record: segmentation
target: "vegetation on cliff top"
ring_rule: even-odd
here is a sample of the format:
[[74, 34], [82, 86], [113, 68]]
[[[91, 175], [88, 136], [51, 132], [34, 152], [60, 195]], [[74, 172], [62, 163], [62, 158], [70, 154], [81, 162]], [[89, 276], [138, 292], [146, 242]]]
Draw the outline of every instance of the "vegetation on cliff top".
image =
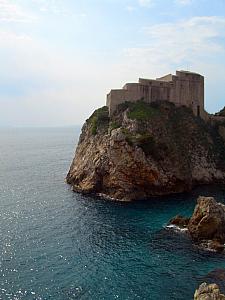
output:
[[108, 129], [109, 121], [109, 114], [108, 107], [106, 106], [104, 106], [100, 108], [94, 111], [94, 112], [88, 120], [87, 118], [87, 124], [90, 124], [91, 128], [91, 133], [96, 136], [98, 128], [99, 129]]
[[[157, 103], [153, 103], [149, 104], [141, 100], [134, 103], [130, 102], [125, 102], [119, 105], [116, 111], [110, 119], [109, 114], [108, 107], [104, 106], [94, 111], [94, 113], [87, 120], [87, 124], [91, 126], [91, 134], [96, 135], [98, 130], [102, 129], [106, 132], [109, 128], [111, 133], [112, 129], [116, 129], [122, 126], [121, 117], [121, 112], [127, 111], [127, 117], [132, 120], [137, 120], [140, 124], [148, 121], [155, 117], [159, 116], [162, 112], [160, 111], [160, 107]], [[146, 141], [146, 136], [144, 138]]]
[[159, 110], [153, 106], [151, 105], [146, 105], [143, 101], [139, 101], [135, 103], [134, 102], [131, 106], [128, 113], [128, 118], [133, 119], [135, 119], [141, 121], [146, 121], [150, 119], [152, 117], [159, 114]]
[[154, 103], [150, 103], [152, 104], [147, 103], [142, 100], [140, 100], [136, 102], [125, 102], [119, 105], [118, 110], [121, 111], [126, 111], [124, 110], [128, 109], [127, 117], [130, 119], [141, 121], [146, 121], [150, 119], [152, 117], [159, 114], [159, 110], [156, 104]]

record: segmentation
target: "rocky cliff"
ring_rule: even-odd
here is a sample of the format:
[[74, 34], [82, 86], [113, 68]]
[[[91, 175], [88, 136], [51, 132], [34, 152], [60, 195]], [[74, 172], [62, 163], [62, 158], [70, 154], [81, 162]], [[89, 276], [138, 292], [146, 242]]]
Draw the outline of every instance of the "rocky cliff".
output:
[[75, 156], [67, 176], [67, 182], [72, 185], [73, 189], [78, 192], [98, 194], [121, 200], [131, 200], [187, 191], [200, 184], [225, 183], [225, 143], [217, 127], [206, 123], [201, 119], [194, 116], [191, 110], [185, 107], [176, 107], [170, 103], [155, 103], [149, 104], [139, 101], [135, 103], [126, 102], [120, 105], [109, 119], [107, 106], [96, 110], [83, 126]]

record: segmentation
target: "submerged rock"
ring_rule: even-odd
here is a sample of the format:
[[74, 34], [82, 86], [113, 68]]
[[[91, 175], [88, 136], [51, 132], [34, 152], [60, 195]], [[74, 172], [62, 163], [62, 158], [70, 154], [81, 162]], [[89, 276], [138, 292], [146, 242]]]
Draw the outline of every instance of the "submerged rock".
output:
[[225, 295], [220, 293], [220, 290], [217, 284], [212, 284], [202, 283], [199, 288], [195, 291], [194, 298], [194, 300], [225, 300]]
[[171, 219], [169, 223], [171, 224], [169, 225], [174, 225], [179, 227], [180, 228], [187, 228], [188, 224], [189, 224], [190, 218], [183, 217], [183, 216], [178, 215], [176, 216], [172, 219]]
[[181, 227], [187, 227], [189, 233], [191, 237], [195, 244], [200, 245], [201, 247], [220, 252], [224, 251], [225, 235], [225, 205], [216, 202], [216, 200], [212, 197], [206, 197], [200, 196], [197, 201], [197, 205], [196, 206], [193, 214], [190, 219], [178, 216], [171, 220], [169, 224], [174, 224]]
[[141, 101], [134, 103], [124, 103], [118, 106], [113, 115], [109, 117], [108, 108], [104, 107], [95, 111], [83, 126], [75, 156], [67, 176], [67, 182], [72, 185], [73, 190], [84, 193], [102, 194], [112, 199], [127, 200], [143, 199], [151, 196], [164, 195], [189, 191], [196, 185], [225, 182], [225, 146], [217, 128], [194, 116], [191, 110], [186, 107], [177, 107], [170, 103], [165, 102], [148, 104]]

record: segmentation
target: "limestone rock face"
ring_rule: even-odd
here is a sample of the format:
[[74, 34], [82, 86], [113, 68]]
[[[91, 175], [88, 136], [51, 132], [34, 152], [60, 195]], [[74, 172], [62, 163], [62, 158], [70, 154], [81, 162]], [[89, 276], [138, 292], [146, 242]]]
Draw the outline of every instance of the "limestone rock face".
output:
[[[219, 243], [224, 244], [225, 242], [225, 205], [221, 204], [222, 203], [217, 203], [213, 197], [198, 197], [198, 201], [193, 214], [188, 224], [188, 228], [191, 235], [194, 241], [211, 240], [215, 243]], [[216, 248], [220, 245], [215, 245]]]
[[199, 288], [195, 291], [194, 298], [194, 300], [225, 300], [225, 295], [221, 294], [218, 285], [214, 284], [211, 284], [207, 285], [207, 283], [202, 283]]
[[99, 194], [119, 200], [130, 200], [147, 198], [151, 196], [162, 195], [187, 191], [198, 184], [225, 183], [225, 146], [220, 134], [212, 127], [193, 115], [192, 111], [185, 107], [175, 107], [172, 103], [148, 104], [140, 101], [135, 103], [125, 103], [119, 106], [112, 116], [109, 116], [107, 107], [99, 108], [84, 124], [73, 162], [67, 176], [67, 182], [72, 185], [73, 189], [78, 192]]
[[212, 197], [206, 197], [200, 196], [197, 201], [197, 205], [191, 218], [186, 218], [178, 215], [172, 219], [169, 223], [169, 225], [175, 225], [182, 229], [186, 227], [194, 243], [204, 248], [218, 252], [224, 251], [225, 237], [225, 205], [216, 202], [216, 200]]

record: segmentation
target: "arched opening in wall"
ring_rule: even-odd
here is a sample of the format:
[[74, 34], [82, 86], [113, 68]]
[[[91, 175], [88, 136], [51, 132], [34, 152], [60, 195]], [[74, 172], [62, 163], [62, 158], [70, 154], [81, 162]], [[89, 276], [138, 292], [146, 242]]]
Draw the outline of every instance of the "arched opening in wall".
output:
[[197, 109], [197, 116], [200, 117], [200, 106], [198, 104]]

